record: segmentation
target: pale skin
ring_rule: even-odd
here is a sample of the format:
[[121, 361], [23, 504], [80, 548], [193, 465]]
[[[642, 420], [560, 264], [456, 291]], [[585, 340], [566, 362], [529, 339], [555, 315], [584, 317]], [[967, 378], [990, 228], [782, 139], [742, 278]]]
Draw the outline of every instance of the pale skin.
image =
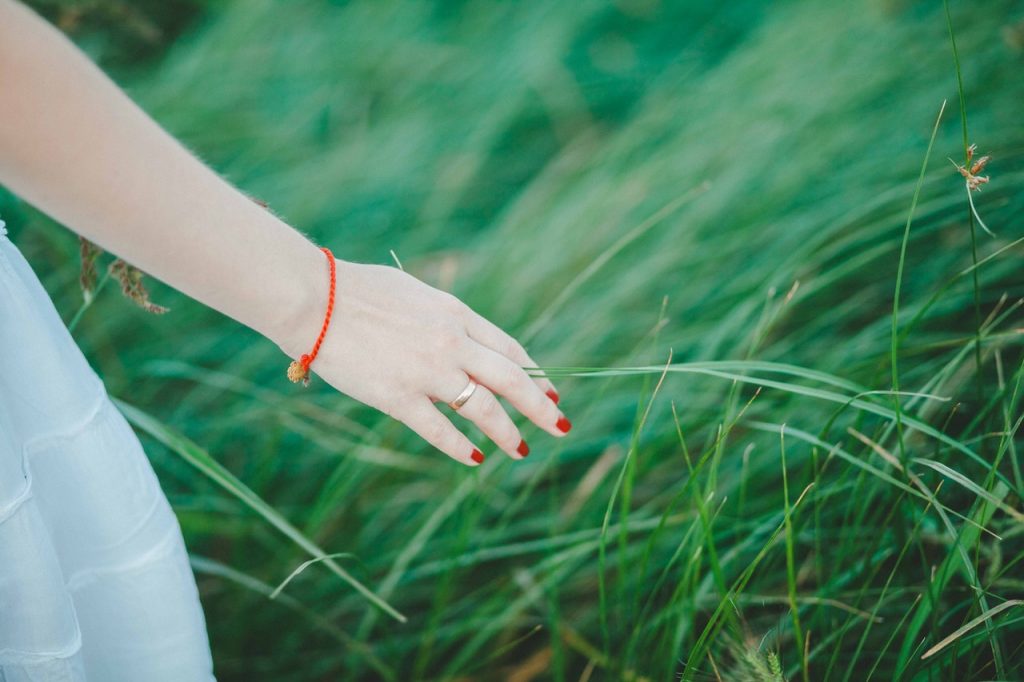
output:
[[[184, 293], [259, 332], [294, 359], [309, 352], [323, 321], [329, 284], [326, 258], [316, 245], [213, 172], [139, 108], [61, 33], [14, 0], [0, 0], [0, 184], [83, 236]], [[337, 261], [337, 298], [333, 321], [311, 370], [334, 388], [401, 421], [435, 447], [467, 467], [480, 465], [479, 448], [437, 405], [454, 400], [473, 378], [480, 385], [454, 418], [470, 420], [508, 456], [521, 460], [527, 448], [515, 423], [496, 396], [503, 396], [515, 409], [550, 435], [562, 438], [571, 426], [557, 406], [558, 394], [549, 379], [531, 377], [525, 369], [538, 366], [516, 340], [457, 299], [393, 267]], [[344, 244], [329, 244], [335, 253], [343, 256]]]

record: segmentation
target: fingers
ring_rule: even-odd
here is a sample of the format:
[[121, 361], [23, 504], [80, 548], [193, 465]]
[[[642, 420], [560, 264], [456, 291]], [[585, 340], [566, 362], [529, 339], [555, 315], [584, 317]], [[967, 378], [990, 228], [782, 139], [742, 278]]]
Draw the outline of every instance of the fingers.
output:
[[[521, 344], [510, 335], [488, 320], [470, 310], [467, 322], [467, 331], [470, 337], [493, 351], [508, 358], [522, 368], [537, 368], [538, 366], [530, 357]], [[559, 401], [559, 395], [552, 382], [545, 377], [531, 377], [537, 385], [556, 405]]]
[[451, 377], [450, 372], [438, 372], [449, 376], [441, 387], [436, 385], [437, 374], [429, 381], [436, 386], [402, 414], [395, 415], [427, 441], [456, 460], [468, 466], [479, 466], [484, 456], [432, 403], [453, 400], [472, 378], [479, 385], [458, 411], [461, 416], [471, 421], [502, 450], [514, 459], [522, 459], [529, 454], [529, 448], [522, 438], [517, 427], [496, 396], [502, 395], [520, 412], [543, 430], [557, 437], [565, 436], [571, 428], [571, 424], [558, 407], [559, 395], [552, 382], [545, 377], [531, 377], [525, 370], [538, 367], [518, 341], [489, 321], [480, 316], [452, 296], [446, 308], [467, 336], [457, 333], [443, 349], [445, 358], [437, 358], [440, 367], [446, 364], [440, 360], [453, 359], [462, 377]]
[[[507, 357], [479, 344], [469, 342], [465, 351], [465, 371], [485, 387], [491, 389], [487, 393], [507, 420], [507, 415], [494, 398], [492, 391], [505, 397], [525, 416], [542, 429], [555, 436], [563, 436], [571, 429], [571, 424], [558, 408], [555, 401], [543, 392], [537, 382], [533, 381], [521, 367]], [[460, 411], [464, 412], [476, 398], [476, 393]], [[482, 407], [490, 408], [487, 397], [482, 397]], [[503, 430], [501, 435], [509, 435]], [[494, 428], [500, 428], [495, 423]]]
[[394, 415], [426, 441], [455, 460], [468, 466], [477, 467], [485, 460], [480, 450], [475, 447], [462, 432], [457, 429], [447, 417], [442, 414], [428, 398], [424, 397], [402, 413]]
[[471, 396], [458, 411], [459, 415], [470, 420], [501, 449], [512, 458], [521, 459], [527, 456], [529, 449], [512, 420], [492, 392], [482, 385], [478, 385]]

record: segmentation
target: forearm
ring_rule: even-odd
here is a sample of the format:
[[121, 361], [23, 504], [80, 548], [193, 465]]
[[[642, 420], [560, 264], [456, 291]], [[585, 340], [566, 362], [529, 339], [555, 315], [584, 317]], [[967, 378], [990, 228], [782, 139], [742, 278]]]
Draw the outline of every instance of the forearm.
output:
[[323, 254], [303, 236], [235, 189], [193, 156], [143, 112], [61, 34], [18, 3], [0, 0], [0, 182], [63, 224], [170, 285], [267, 336], [292, 354], [300, 351], [303, 337], [315, 335], [316, 310], [326, 296], [326, 273]]

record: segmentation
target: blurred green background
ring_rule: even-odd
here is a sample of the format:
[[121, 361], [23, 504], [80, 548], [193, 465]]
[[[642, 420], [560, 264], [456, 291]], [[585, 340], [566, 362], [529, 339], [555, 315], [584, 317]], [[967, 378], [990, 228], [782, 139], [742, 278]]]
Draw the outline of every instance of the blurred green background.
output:
[[[1024, 679], [1024, 577], [1018, 423], [1021, 368], [1021, 210], [1024, 205], [1024, 4], [952, 1], [949, 11], [961, 62], [968, 141], [994, 156], [975, 204], [995, 238], [971, 221], [964, 182], [946, 157], [963, 164], [965, 137], [947, 17], [941, 2], [900, 0], [751, 2], [641, 0], [549, 2], [407, 0], [194, 2], [69, 0], [31, 2], [81, 45], [160, 122], [221, 173], [344, 259], [392, 263], [456, 295], [524, 341], [541, 366], [553, 369], [574, 431], [558, 443], [523, 426], [534, 453], [524, 463], [493, 456], [482, 469], [466, 472], [395, 423], [316, 382], [306, 391], [284, 380], [286, 360], [271, 343], [154, 282], [152, 298], [173, 311], [150, 317], [107, 287], [81, 316], [74, 334], [113, 395], [126, 402], [184, 529], [204, 601], [218, 676], [223, 680], [773, 680]], [[81, 309], [75, 237], [5, 193], [0, 211], [67, 321]], [[403, 625], [371, 606], [321, 562], [306, 568], [272, 601], [267, 594], [310, 556], [188, 460], [206, 453], [223, 465], [303, 534], [409, 618]], [[948, 398], [901, 397], [898, 429], [892, 387], [893, 299], [904, 231], [933, 124], [948, 99], [922, 183], [906, 250], [897, 332], [900, 388]], [[670, 352], [676, 369], [655, 389]], [[621, 368], [598, 376], [581, 368]]]

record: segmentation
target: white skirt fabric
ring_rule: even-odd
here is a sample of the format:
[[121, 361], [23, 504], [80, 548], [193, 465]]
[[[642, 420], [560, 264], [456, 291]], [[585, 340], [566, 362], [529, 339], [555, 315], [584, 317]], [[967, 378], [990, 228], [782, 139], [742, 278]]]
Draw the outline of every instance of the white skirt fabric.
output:
[[87, 364], [32, 270], [8, 238], [0, 220], [0, 682], [119, 682], [206, 681], [214, 679], [205, 623], [180, 528], [135, 434], [108, 398], [101, 381]]

